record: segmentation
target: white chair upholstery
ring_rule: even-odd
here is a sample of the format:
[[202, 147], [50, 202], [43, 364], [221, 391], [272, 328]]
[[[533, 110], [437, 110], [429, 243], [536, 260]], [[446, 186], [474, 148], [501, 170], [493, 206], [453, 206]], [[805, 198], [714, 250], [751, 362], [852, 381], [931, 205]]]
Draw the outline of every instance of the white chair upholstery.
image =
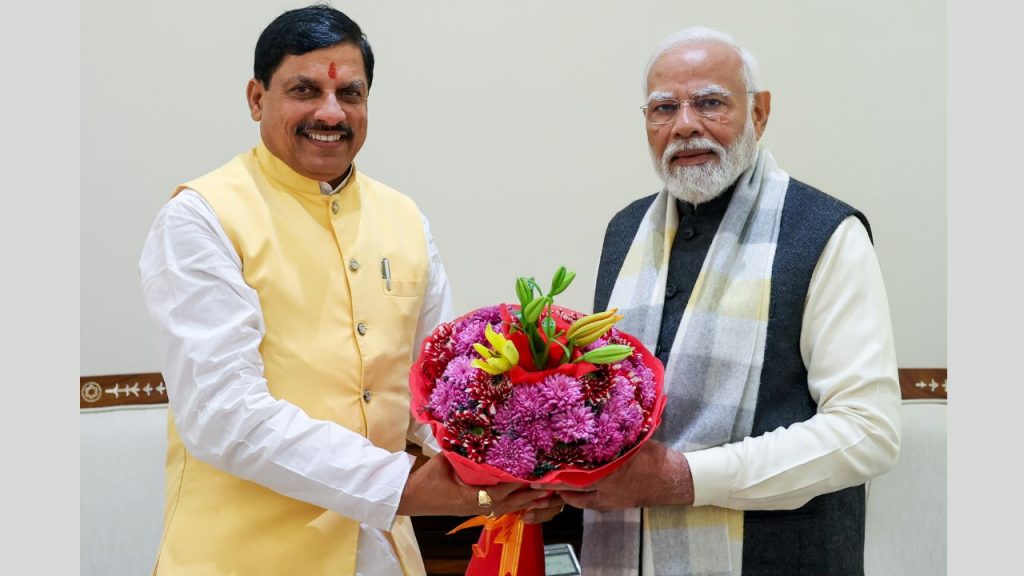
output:
[[945, 400], [904, 400], [902, 412], [902, 434], [900, 459], [894, 470], [871, 481], [868, 486], [867, 496], [865, 576], [941, 576], [946, 574], [947, 483], [947, 408]]
[[80, 576], [144, 576], [152, 573], [162, 529], [164, 496], [167, 413], [165, 405], [82, 410], [80, 416]]

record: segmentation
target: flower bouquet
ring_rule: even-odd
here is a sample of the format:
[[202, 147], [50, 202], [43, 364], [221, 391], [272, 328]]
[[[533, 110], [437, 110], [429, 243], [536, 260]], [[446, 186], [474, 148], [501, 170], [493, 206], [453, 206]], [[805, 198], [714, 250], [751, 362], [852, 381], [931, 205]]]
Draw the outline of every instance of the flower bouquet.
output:
[[[506, 482], [589, 485], [621, 466], [654, 433], [664, 407], [663, 366], [637, 339], [613, 327], [622, 317], [612, 310], [587, 315], [554, 305], [554, 298], [569, 286], [576, 274], [559, 267], [546, 294], [533, 278], [517, 278], [518, 305], [501, 304], [477, 309], [438, 327], [423, 342], [420, 355], [410, 370], [411, 407], [417, 420], [429, 423], [444, 454], [464, 483], [481, 486]], [[456, 528], [484, 525], [467, 574], [492, 575], [543, 572], [543, 548], [539, 525], [524, 525], [519, 512], [496, 517], [479, 516]]]

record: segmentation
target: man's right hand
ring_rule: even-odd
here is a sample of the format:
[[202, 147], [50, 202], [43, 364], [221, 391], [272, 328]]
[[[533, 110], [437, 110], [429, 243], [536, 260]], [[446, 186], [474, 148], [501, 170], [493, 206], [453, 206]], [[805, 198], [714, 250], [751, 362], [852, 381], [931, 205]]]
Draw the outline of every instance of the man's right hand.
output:
[[[550, 491], [530, 489], [527, 484], [505, 483], [488, 486], [470, 486], [461, 481], [443, 454], [438, 454], [417, 469], [407, 480], [396, 514], [408, 516], [441, 515], [463, 516], [486, 515], [492, 512], [496, 515], [527, 509], [536, 501], [550, 497]], [[492, 507], [482, 508], [478, 502], [478, 494], [481, 489], [485, 489], [492, 501]]]

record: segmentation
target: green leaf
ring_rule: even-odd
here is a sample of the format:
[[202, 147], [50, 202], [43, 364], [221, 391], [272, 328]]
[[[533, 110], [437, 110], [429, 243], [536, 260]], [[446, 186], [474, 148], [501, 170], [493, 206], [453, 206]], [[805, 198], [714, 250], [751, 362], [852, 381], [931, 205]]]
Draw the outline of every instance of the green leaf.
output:
[[559, 345], [564, 351], [564, 355], [563, 355], [561, 363], [567, 363], [571, 358], [573, 352], [572, 348], [558, 340], [553, 340], [554, 343]]

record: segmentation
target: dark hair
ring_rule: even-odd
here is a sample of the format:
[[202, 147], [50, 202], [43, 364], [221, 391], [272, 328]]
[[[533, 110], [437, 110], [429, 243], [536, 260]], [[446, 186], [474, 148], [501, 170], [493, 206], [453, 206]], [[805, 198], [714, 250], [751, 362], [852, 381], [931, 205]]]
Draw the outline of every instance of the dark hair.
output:
[[261, 33], [256, 44], [254, 62], [254, 77], [268, 87], [273, 74], [287, 55], [298, 55], [346, 42], [358, 45], [361, 51], [368, 85], [372, 87], [374, 59], [371, 47], [358, 25], [343, 13], [328, 5], [318, 4], [285, 12], [272, 21]]

